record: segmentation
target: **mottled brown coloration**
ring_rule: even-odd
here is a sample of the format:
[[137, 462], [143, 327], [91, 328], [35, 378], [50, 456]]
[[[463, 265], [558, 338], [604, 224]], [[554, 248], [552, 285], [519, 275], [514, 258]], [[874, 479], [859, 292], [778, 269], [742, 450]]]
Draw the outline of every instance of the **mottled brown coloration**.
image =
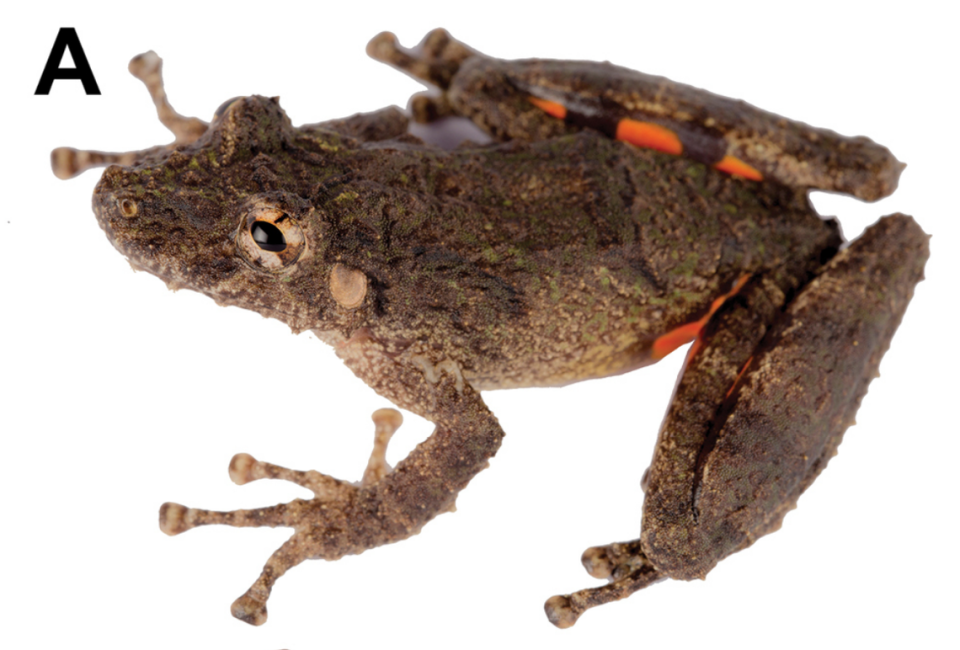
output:
[[[774, 529], [833, 454], [902, 315], [927, 256], [926, 237], [908, 216], [886, 217], [843, 252], [837, 225], [820, 219], [806, 202], [805, 189], [818, 186], [873, 199], [893, 190], [901, 166], [886, 149], [863, 138], [846, 138], [764, 113], [744, 104], [605, 64], [546, 61], [506, 62], [484, 57], [437, 29], [413, 52], [402, 50], [388, 33], [372, 40], [369, 53], [439, 88], [441, 95], [421, 96], [412, 106], [424, 122], [449, 114], [469, 117], [503, 143], [441, 151], [406, 133], [408, 119], [394, 108], [295, 129], [274, 98], [251, 96], [224, 101], [210, 125], [174, 113], [163, 92], [158, 58], [145, 54], [134, 67], [150, 89], [162, 120], [178, 137], [172, 145], [112, 156], [61, 149], [53, 152], [54, 169], [62, 178], [99, 162], [110, 163], [95, 191], [94, 210], [108, 238], [136, 266], [181, 287], [282, 320], [295, 331], [311, 329], [378, 393], [435, 424], [435, 432], [392, 470], [385, 462], [386, 445], [402, 419], [392, 409], [376, 412], [376, 444], [361, 483], [352, 484], [312, 471], [292, 471], [238, 453], [229, 474], [238, 485], [264, 478], [288, 480], [313, 491], [314, 498], [253, 510], [217, 512], [164, 504], [159, 525], [169, 535], [207, 524], [290, 527], [294, 534], [267, 562], [258, 580], [233, 605], [233, 615], [254, 625], [266, 621], [266, 601], [278, 577], [307, 558], [335, 559], [414, 535], [436, 515], [453, 510], [456, 495], [498, 450], [504, 434], [478, 393], [485, 389], [565, 383], [624, 372], [656, 361], [655, 340], [704, 318], [663, 426], [651, 467], [642, 479], [646, 492], [641, 539], [587, 550], [582, 561], [590, 574], [610, 584], [547, 600], [549, 620], [567, 628], [588, 608], [623, 597], [659, 580], [700, 578], [721, 559]], [[645, 150], [549, 117], [527, 100], [531, 93], [598, 113], [598, 124], [635, 114], [684, 134], [718, 138], [772, 182], [749, 182], [716, 171], [698, 161]]]

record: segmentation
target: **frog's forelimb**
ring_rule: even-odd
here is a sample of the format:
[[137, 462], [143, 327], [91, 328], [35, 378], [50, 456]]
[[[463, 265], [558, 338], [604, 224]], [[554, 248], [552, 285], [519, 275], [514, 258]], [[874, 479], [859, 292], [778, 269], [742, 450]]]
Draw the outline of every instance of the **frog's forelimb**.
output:
[[237, 454], [230, 463], [230, 478], [239, 485], [266, 477], [286, 480], [311, 490], [316, 497], [258, 509], [216, 512], [167, 503], [160, 510], [160, 528], [171, 536], [202, 525], [223, 524], [239, 527], [278, 526], [293, 528], [295, 533], [269, 558], [255, 584], [232, 604], [233, 616], [256, 626], [267, 621], [266, 602], [276, 580], [292, 567], [307, 559], [333, 560], [413, 536], [436, 515], [454, 510], [456, 495], [476, 473], [485, 468], [499, 446], [504, 433], [479, 396], [448, 364], [438, 363], [434, 374], [425, 373], [420, 365], [390, 357], [376, 340], [362, 332], [346, 340], [333, 340], [339, 357], [359, 376], [391, 401], [436, 423], [437, 429], [391, 472], [385, 458], [387, 443], [403, 420], [393, 408], [375, 412], [376, 434], [374, 448], [360, 484], [351, 484], [314, 471], [296, 471], [259, 461], [247, 454]]

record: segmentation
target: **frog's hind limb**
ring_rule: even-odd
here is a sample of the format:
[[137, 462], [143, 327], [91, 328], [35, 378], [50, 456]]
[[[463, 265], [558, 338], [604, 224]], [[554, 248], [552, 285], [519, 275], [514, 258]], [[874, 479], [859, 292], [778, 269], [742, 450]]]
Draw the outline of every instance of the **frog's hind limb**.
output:
[[636, 586], [629, 578], [649, 566], [648, 575], [687, 580], [704, 577], [722, 558], [750, 546], [756, 539], [779, 528], [784, 517], [836, 453], [845, 430], [853, 423], [856, 411], [902, 317], [928, 256], [928, 237], [910, 217], [895, 215], [880, 220], [826, 265], [781, 312], [778, 287], [753, 282], [719, 310], [692, 347], [664, 421], [647, 477], [640, 539], [587, 550], [582, 562], [592, 576], [612, 580], [610, 594], [601, 588], [548, 599], [546, 609], [551, 621], [563, 627], [572, 625], [586, 608], [629, 595], [654, 580]]
[[381, 33], [368, 44], [367, 54], [441, 90], [441, 95], [416, 94], [409, 103], [415, 121], [423, 123], [455, 114], [470, 119], [497, 141], [538, 141], [585, 129], [597, 131], [634, 145], [682, 156], [752, 181], [771, 180], [787, 186], [848, 193], [870, 202], [893, 193], [904, 165], [886, 148], [864, 137], [849, 137], [760, 110], [751, 105], [663, 78], [600, 62], [529, 59], [510, 61], [485, 56], [458, 42], [443, 30], [434, 30], [413, 51], [400, 48], [393, 33]]
[[336, 347], [337, 353], [357, 375], [393, 402], [434, 422], [435, 432], [391, 471], [385, 460], [386, 444], [403, 420], [395, 410], [386, 409], [375, 412], [376, 433], [374, 448], [360, 484], [353, 484], [311, 471], [296, 471], [259, 461], [246, 454], [237, 454], [230, 464], [231, 479], [240, 484], [263, 478], [286, 479], [313, 491], [316, 497], [259, 509], [218, 512], [190, 508], [168, 503], [160, 508], [160, 528], [171, 536], [201, 525], [222, 524], [240, 527], [279, 526], [294, 528], [294, 533], [268, 560], [256, 582], [231, 606], [234, 617], [257, 626], [267, 621], [266, 603], [276, 579], [307, 558], [333, 560], [413, 536], [436, 515], [454, 510], [456, 495], [476, 473], [484, 469], [502, 441], [503, 432], [479, 396], [447, 362], [440, 361], [428, 373], [420, 362], [405, 362], [389, 354], [369, 333], [361, 332], [348, 340], [338, 335], [321, 336]]
[[207, 131], [209, 124], [195, 117], [185, 117], [174, 110], [167, 98], [162, 77], [162, 60], [154, 51], [148, 51], [133, 58], [130, 62], [128, 68], [131, 74], [144, 83], [155, 105], [158, 117], [162, 124], [174, 134], [175, 140], [172, 144], [130, 152], [107, 152], [60, 147], [51, 151], [51, 166], [55, 175], [64, 180], [71, 178], [89, 169], [114, 164], [125, 166], [130, 165], [154, 152], [160, 152], [176, 146], [192, 143]]

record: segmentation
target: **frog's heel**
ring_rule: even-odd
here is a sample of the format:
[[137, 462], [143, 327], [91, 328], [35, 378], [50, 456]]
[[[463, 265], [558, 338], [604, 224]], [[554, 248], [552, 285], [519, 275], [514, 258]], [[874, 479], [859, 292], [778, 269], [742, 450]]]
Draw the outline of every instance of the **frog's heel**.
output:
[[131, 74], [144, 83], [155, 105], [159, 121], [175, 135], [175, 141], [168, 145], [130, 152], [107, 152], [60, 147], [51, 151], [51, 166], [55, 175], [64, 181], [92, 168], [106, 166], [112, 164], [129, 165], [153, 152], [158, 152], [180, 145], [192, 143], [207, 131], [209, 124], [197, 118], [180, 115], [168, 101], [162, 78], [162, 59], [152, 50], [132, 58], [128, 67]]
[[[160, 510], [159, 519], [161, 531], [172, 536], [200, 526], [220, 524], [238, 527], [286, 527], [294, 529], [294, 533], [267, 561], [260, 575], [251, 587], [233, 603], [231, 610], [234, 617], [253, 625], [260, 625], [267, 621], [266, 603], [274, 584], [286, 571], [308, 559], [320, 558], [334, 560], [350, 552], [358, 552], [366, 547], [341, 538], [357, 532], [349, 511], [356, 508], [357, 486], [314, 471], [293, 470], [257, 460], [249, 454], [237, 454], [232, 459], [229, 468], [230, 479], [239, 485], [262, 479], [276, 479], [289, 481], [312, 491], [315, 497], [309, 501], [300, 499], [270, 507], [224, 512], [190, 508], [174, 503], [164, 503]], [[386, 449], [390, 439], [402, 423], [402, 416], [395, 409], [382, 409], [374, 412], [375, 434], [374, 447], [359, 487], [373, 487], [392, 470], [385, 460]], [[317, 545], [312, 539], [319, 527], [325, 529], [325, 544]], [[376, 537], [367, 531], [366, 537]], [[330, 531], [341, 531], [339, 536]]]
[[[928, 256], [928, 237], [910, 217], [895, 215], [881, 220], [830, 261], [781, 313], [775, 308], [769, 329], [750, 324], [755, 317], [739, 299], [723, 306], [692, 347], [662, 428], [651, 466], [644, 480], [645, 492], [641, 537], [633, 542], [587, 550], [583, 562], [593, 576], [613, 578], [641, 562], [649, 562], [661, 576], [687, 580], [704, 577], [723, 558], [749, 546], [760, 537], [778, 529], [785, 515], [833, 457], [861, 402], [909, 302]], [[753, 301], [763, 296], [757, 284], [740, 293]]]

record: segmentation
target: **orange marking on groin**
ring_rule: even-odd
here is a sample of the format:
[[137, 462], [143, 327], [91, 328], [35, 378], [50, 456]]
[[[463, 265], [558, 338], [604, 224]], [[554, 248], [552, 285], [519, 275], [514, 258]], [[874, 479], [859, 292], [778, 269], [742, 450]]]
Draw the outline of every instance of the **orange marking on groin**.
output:
[[660, 360], [679, 347], [697, 338], [701, 330], [713, 315], [722, 305], [728, 299], [738, 293], [750, 277], [749, 275], [743, 275], [734, 285], [731, 290], [717, 298], [713, 301], [707, 313], [698, 320], [682, 325], [660, 336], [654, 341], [651, 349], [652, 357], [656, 360]]
[[683, 151], [683, 146], [678, 136], [671, 130], [655, 124], [626, 118], [619, 121], [616, 130], [616, 139], [628, 142], [637, 146], [648, 148], [674, 155], [680, 155]]
[[567, 109], [562, 104], [532, 96], [528, 96], [528, 101], [555, 118], [561, 119], [565, 119], [567, 113]]
[[715, 169], [751, 180], [755, 181], [759, 181], [763, 180], [763, 176], [759, 171], [738, 158], [727, 155], [714, 165]]

